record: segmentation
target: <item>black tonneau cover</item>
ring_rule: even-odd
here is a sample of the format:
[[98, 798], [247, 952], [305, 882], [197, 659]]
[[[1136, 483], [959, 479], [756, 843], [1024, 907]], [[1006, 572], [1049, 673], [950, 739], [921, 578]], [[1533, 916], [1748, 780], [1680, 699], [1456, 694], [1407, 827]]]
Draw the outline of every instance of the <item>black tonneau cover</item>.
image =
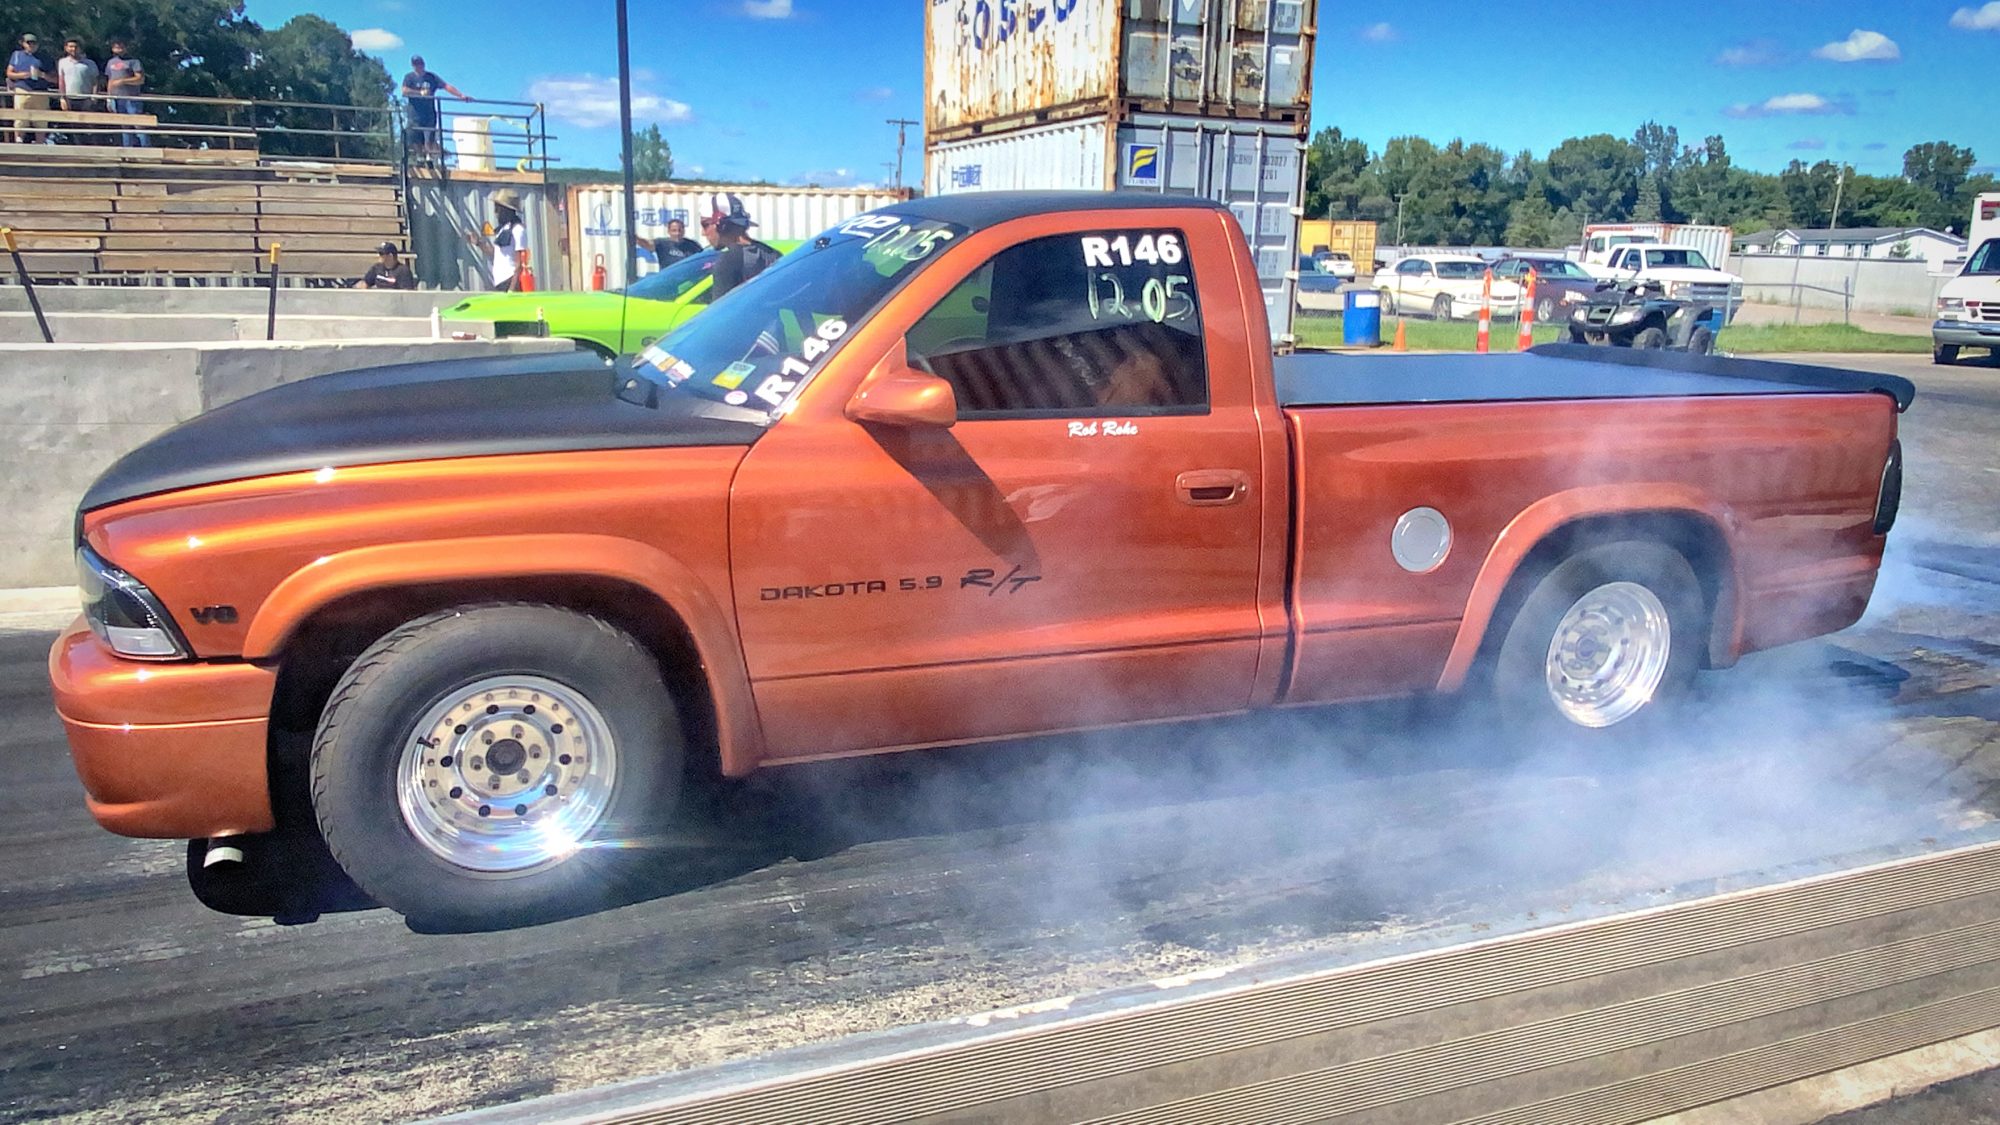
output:
[[1900, 411], [1907, 409], [1915, 395], [1914, 385], [1903, 378], [1792, 363], [1746, 360], [1664, 351], [1548, 344], [1522, 354], [1485, 355], [1463, 354], [1412, 355], [1307, 353], [1275, 357], [1278, 401], [1288, 406], [1677, 397], [1820, 392], [1874, 392], [1890, 396]]

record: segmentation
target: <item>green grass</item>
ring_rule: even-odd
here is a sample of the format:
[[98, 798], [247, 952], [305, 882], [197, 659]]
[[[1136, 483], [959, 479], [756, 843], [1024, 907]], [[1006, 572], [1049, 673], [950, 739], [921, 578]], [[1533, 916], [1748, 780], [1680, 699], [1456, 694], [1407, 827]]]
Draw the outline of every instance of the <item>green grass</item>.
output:
[[[1927, 353], [1932, 346], [1928, 336], [1871, 332], [1843, 324], [1740, 326], [1724, 330], [1717, 343], [1722, 351], [1747, 355], [1777, 353]], [[1410, 351], [1474, 351], [1476, 345], [1477, 323], [1406, 319], [1406, 345]], [[1300, 347], [1339, 347], [1342, 342], [1342, 316], [1300, 315], [1293, 323]], [[1492, 352], [1516, 351], [1518, 326], [1514, 321], [1494, 321], [1490, 342]], [[1536, 326], [1534, 343], [1547, 343], [1568, 338], [1564, 329]], [[1384, 346], [1393, 341], [1395, 319], [1383, 319]]]
[[[1412, 351], [1474, 351], [1477, 338], [1477, 322], [1406, 319], [1405, 323], [1407, 348]], [[1341, 347], [1343, 318], [1337, 315], [1301, 315], [1294, 319], [1294, 330], [1301, 347]], [[1517, 321], [1496, 319], [1491, 325], [1490, 350], [1494, 352], [1515, 352], [1519, 329]], [[1562, 336], [1561, 330], [1537, 326], [1533, 339], [1536, 344], [1553, 342]], [[1382, 326], [1383, 342], [1386, 348], [1394, 339], [1395, 319], [1384, 318]]]
[[1740, 354], [1807, 352], [1852, 353], [1928, 353], [1933, 345], [1929, 336], [1872, 332], [1843, 324], [1783, 325], [1737, 326], [1726, 329], [1718, 336], [1718, 347], [1725, 351]]

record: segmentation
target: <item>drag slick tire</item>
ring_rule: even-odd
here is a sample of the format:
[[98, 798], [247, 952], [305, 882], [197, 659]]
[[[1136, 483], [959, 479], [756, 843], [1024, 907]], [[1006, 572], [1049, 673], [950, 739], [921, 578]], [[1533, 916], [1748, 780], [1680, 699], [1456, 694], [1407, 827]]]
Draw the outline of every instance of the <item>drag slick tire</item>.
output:
[[653, 658], [628, 636], [597, 619], [545, 605], [509, 604], [459, 608], [416, 619], [375, 642], [343, 675], [323, 712], [311, 756], [312, 804], [321, 833], [340, 867], [373, 899], [428, 929], [484, 929], [529, 924], [615, 904], [672, 810], [681, 774], [683, 739], [677, 713]]
[[1623, 541], [1589, 547], [1565, 558], [1534, 583], [1514, 615], [1494, 660], [1494, 692], [1504, 720], [1519, 731], [1569, 737], [1596, 737], [1614, 727], [1627, 733], [1653, 725], [1688, 689], [1700, 664], [1706, 621], [1704, 598], [1695, 572], [1679, 553], [1653, 542]]

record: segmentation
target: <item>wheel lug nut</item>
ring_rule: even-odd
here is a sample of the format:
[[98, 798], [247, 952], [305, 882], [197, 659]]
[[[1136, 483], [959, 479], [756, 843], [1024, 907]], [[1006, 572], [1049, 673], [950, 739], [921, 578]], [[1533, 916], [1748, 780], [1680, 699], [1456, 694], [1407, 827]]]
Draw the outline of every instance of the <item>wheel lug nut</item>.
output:
[[495, 740], [494, 735], [490, 732], [484, 732], [482, 735], [482, 740], [484, 744], [489, 745], [493, 744]]
[[488, 783], [489, 790], [496, 790], [502, 785], [502, 780], [498, 775], [489, 776]]
[[516, 779], [522, 784], [526, 784], [531, 781], [531, 774], [527, 771], [523, 770], [516, 775]]
[[470, 768], [476, 771], [484, 768], [484, 764], [482, 758], [476, 756], [470, 760]]
[[559, 795], [559, 791], [557, 786], [553, 784], [547, 784], [544, 789], [545, 796], [554, 797]]
[[524, 804], [515, 806], [515, 812], [517, 816], [525, 816], [528, 810], [528, 806]]
[[510, 733], [511, 737], [517, 739], [522, 738], [525, 732], [524, 727], [519, 724], [515, 724], [511, 729]]

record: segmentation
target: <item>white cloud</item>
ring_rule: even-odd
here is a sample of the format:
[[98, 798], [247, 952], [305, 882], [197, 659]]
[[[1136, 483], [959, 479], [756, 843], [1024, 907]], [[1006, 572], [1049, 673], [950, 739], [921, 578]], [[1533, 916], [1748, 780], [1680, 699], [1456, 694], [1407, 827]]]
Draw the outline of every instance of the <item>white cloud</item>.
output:
[[882, 102], [890, 100], [894, 95], [893, 89], [886, 86], [877, 86], [856, 91], [855, 97], [857, 101], [872, 102]]
[[[1901, 58], [1900, 48], [1895, 42], [1879, 32], [1855, 29], [1847, 39], [1826, 44], [1812, 52], [1814, 57], [1842, 63], [1865, 61], [1894, 61]], [[2000, 9], [2000, 0], [1995, 0], [1995, 7]]]
[[1992, 0], [1977, 8], [1966, 7], [1958, 9], [1951, 18], [1950, 27], [1967, 30], [2000, 30], [2000, 0]]
[[380, 52], [394, 50], [402, 46], [405, 42], [400, 36], [381, 28], [362, 28], [351, 33], [350, 40], [356, 50], [367, 52]]
[[1759, 39], [1739, 44], [1723, 50], [1715, 59], [1716, 64], [1734, 67], [1744, 67], [1769, 65], [1782, 61], [1786, 53], [1776, 42], [1766, 39]]
[[[615, 78], [585, 74], [544, 76], [533, 80], [528, 89], [528, 99], [544, 104], [550, 117], [590, 128], [614, 125], [619, 121], [618, 83]], [[674, 124], [692, 120], [691, 108], [686, 104], [635, 88], [632, 97], [632, 116], [635, 127], [648, 123]]]
[[1369, 42], [1384, 43], [1394, 41], [1399, 37], [1395, 28], [1389, 22], [1378, 22], [1365, 27], [1361, 32], [1361, 38]]
[[1790, 143], [1787, 147], [1792, 150], [1807, 151], [1817, 151], [1826, 149], [1826, 142], [1820, 138], [1804, 138]]
[[823, 187], [870, 187], [875, 185], [862, 181], [850, 168], [840, 167], [807, 171], [793, 177], [790, 182], [794, 185], [801, 186], [813, 185]]
[[1778, 115], [1822, 115], [1852, 113], [1851, 105], [1829, 100], [1815, 93], [1791, 93], [1772, 97], [1761, 103], [1733, 105], [1724, 111], [1726, 115], [1738, 118], [1751, 118]]
[[781, 20], [790, 18], [794, 15], [793, 0], [742, 0], [742, 10], [745, 15], [757, 19]]

